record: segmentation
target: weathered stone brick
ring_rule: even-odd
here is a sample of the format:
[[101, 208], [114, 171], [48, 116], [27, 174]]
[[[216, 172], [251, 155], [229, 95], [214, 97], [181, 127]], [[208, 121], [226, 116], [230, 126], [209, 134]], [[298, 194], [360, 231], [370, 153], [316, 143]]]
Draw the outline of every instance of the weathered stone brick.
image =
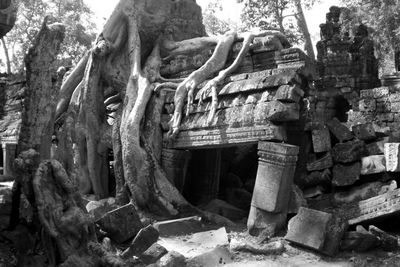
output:
[[389, 88], [387, 87], [379, 87], [377, 88], [361, 90], [360, 93], [360, 98], [379, 98], [390, 95], [389, 94]]
[[389, 137], [385, 137], [380, 140], [367, 144], [366, 143], [366, 148], [368, 155], [383, 155], [384, 153], [384, 144], [389, 142]]
[[304, 96], [304, 92], [297, 83], [293, 85], [283, 85], [278, 88], [274, 97], [274, 100], [279, 100], [285, 102], [299, 102], [302, 97]]
[[376, 135], [374, 127], [373, 127], [372, 123], [365, 123], [367, 124], [362, 124], [354, 125], [352, 128], [352, 130], [354, 134], [358, 139], [365, 140], [371, 140], [376, 138]]
[[400, 102], [392, 102], [391, 105], [391, 112], [400, 112]]
[[359, 178], [361, 170], [361, 166], [360, 162], [355, 162], [357, 163], [343, 165], [345, 164], [336, 164], [333, 168], [333, 175], [332, 184], [336, 186], [346, 186], [354, 184]]
[[375, 99], [361, 99], [359, 102], [359, 111], [364, 112], [373, 112], [375, 111], [377, 106], [376, 101]]
[[330, 134], [328, 128], [324, 125], [322, 129], [318, 129], [312, 130], [312, 134], [313, 148], [315, 153], [324, 152], [329, 151], [331, 148], [331, 143]]
[[381, 173], [386, 171], [385, 156], [383, 155], [371, 155], [373, 156], [363, 157], [361, 160], [361, 174], [364, 175], [372, 174], [377, 173]]
[[334, 162], [348, 163], [360, 160], [366, 153], [365, 144], [363, 141], [359, 140], [355, 140], [353, 141], [349, 141], [345, 143], [339, 143], [334, 146], [331, 151]]
[[389, 95], [389, 101], [392, 102], [400, 102], [400, 93], [393, 93]]
[[331, 133], [341, 142], [350, 140], [354, 138], [354, 136], [351, 132], [347, 126], [340, 122], [337, 118], [333, 118], [333, 119], [327, 122], [326, 124], [328, 127]]
[[385, 143], [384, 146], [384, 153], [386, 161], [386, 170], [390, 172], [399, 172], [400, 170], [400, 152], [399, 154], [400, 147], [400, 143]]
[[376, 115], [376, 119], [379, 121], [388, 122], [393, 122], [394, 118], [395, 118], [393, 113], [381, 113]]
[[289, 221], [288, 228], [288, 232], [284, 239], [289, 241], [318, 251], [328, 255], [334, 255], [337, 251], [339, 247], [340, 241], [347, 227], [346, 223], [332, 214], [306, 208], [300, 208], [299, 213]]

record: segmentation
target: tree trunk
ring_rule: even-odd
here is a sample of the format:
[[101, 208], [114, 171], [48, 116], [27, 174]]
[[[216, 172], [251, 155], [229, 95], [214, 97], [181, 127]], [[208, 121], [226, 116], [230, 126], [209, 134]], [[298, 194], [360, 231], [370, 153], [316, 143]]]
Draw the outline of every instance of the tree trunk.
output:
[[4, 38], [5, 37], [1, 38], [1, 40], [3, 47], [5, 55], [7, 71], [7, 74], [11, 74], [11, 65], [9, 57], [9, 55], [6, 43]]
[[304, 37], [305, 41], [305, 49], [307, 53], [308, 56], [313, 60], [315, 60], [315, 56], [312, 42], [308, 28], [303, 11], [301, 3], [301, 0], [295, 0], [294, 2], [296, 10], [296, 15], [298, 26]]

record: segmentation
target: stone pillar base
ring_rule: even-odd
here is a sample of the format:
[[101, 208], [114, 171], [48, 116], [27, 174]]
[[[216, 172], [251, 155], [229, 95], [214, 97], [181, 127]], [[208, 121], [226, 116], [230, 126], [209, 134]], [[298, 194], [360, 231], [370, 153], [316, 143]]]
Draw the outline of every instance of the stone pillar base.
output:
[[247, 227], [250, 235], [257, 236], [262, 232], [269, 236], [274, 236], [281, 231], [285, 229], [286, 225], [287, 217], [287, 212], [281, 213], [274, 213], [268, 212], [253, 206], [251, 206], [247, 223]]

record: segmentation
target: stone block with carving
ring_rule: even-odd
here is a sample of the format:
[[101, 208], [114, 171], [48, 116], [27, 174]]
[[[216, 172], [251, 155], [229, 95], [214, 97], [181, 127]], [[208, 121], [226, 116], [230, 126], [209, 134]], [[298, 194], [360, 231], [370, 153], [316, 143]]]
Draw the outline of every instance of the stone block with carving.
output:
[[361, 160], [361, 175], [365, 175], [379, 173], [386, 172], [385, 156], [383, 155], [371, 155], [373, 156], [363, 157]]
[[351, 141], [344, 143], [339, 143], [334, 146], [331, 151], [334, 162], [347, 163], [357, 161], [361, 159], [361, 157], [365, 156], [366, 153], [365, 144], [363, 141], [359, 140], [353, 140], [355, 141]]
[[302, 97], [304, 96], [304, 92], [297, 83], [293, 85], [283, 85], [278, 88], [274, 97], [274, 100], [278, 100], [284, 102], [299, 102]]
[[337, 118], [333, 118], [333, 119], [327, 122], [326, 123], [330, 131], [339, 141], [339, 142], [348, 141], [354, 138], [354, 136], [347, 126], [340, 122]]
[[389, 172], [399, 172], [400, 170], [400, 156], [399, 151], [400, 147], [400, 143], [385, 143], [384, 146], [384, 153], [386, 161], [386, 170]]
[[346, 186], [354, 184], [357, 180], [359, 180], [361, 169], [361, 165], [360, 161], [355, 163], [345, 164], [336, 164], [333, 168], [333, 173], [332, 184], [336, 186]]
[[278, 143], [266, 142], [260, 142], [258, 146], [259, 163], [256, 181], [253, 193], [252, 202], [253, 206], [269, 212], [285, 212], [290, 198], [291, 188], [293, 181], [299, 147], [291, 145]]
[[372, 140], [376, 138], [376, 135], [375, 130], [372, 124], [370, 123], [365, 123], [367, 124], [362, 124], [354, 125], [352, 128], [352, 130], [354, 134], [358, 139], [363, 140]]
[[334, 255], [337, 251], [339, 247], [340, 241], [348, 225], [344, 221], [332, 214], [316, 210], [305, 208], [300, 208], [299, 213], [289, 221], [287, 235], [286, 233], [285, 239], [293, 243], [312, 249], [316, 250], [324, 254], [330, 255]]

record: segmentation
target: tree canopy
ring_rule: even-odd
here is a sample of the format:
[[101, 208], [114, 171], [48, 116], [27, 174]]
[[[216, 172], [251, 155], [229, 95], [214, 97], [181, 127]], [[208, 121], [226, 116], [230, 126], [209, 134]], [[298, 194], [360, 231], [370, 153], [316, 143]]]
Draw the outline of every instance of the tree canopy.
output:
[[60, 59], [72, 61], [68, 64], [74, 63], [81, 57], [83, 52], [90, 48], [91, 44], [95, 38], [95, 24], [92, 22], [93, 14], [89, 7], [81, 0], [20, 0], [16, 23], [13, 29], [8, 34], [5, 39], [9, 50], [11, 65], [14, 73], [22, 70], [24, 65], [24, 57], [41, 27], [44, 17], [50, 16], [49, 22], [59, 22], [65, 24], [66, 28], [66, 37], [61, 49], [61, 54]]

